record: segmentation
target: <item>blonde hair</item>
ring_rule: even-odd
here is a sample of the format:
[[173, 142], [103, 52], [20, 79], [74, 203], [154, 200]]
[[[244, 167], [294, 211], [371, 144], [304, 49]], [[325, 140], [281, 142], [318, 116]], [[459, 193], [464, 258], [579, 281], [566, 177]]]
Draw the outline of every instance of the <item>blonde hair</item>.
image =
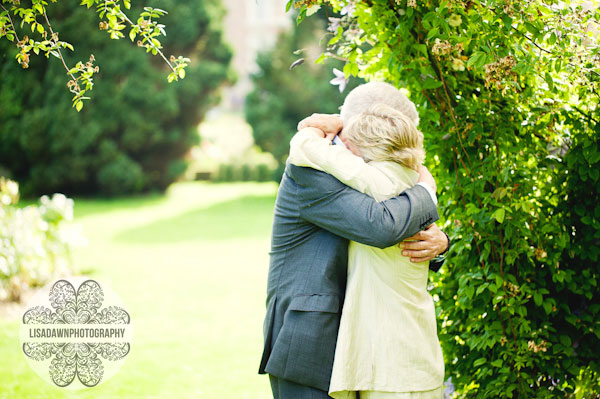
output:
[[344, 128], [343, 133], [346, 138], [357, 147], [365, 161], [393, 161], [415, 170], [423, 162], [425, 155], [423, 147], [423, 135], [416, 127], [412, 120], [403, 113], [385, 104], [375, 104], [365, 111], [351, 118], [348, 126]]
[[371, 106], [378, 103], [385, 104], [404, 114], [413, 122], [416, 127], [419, 123], [419, 117], [415, 105], [402, 92], [392, 85], [384, 82], [369, 82], [356, 87], [347, 95], [341, 108], [341, 117], [344, 126], [347, 126], [351, 118], [356, 115], [367, 110]]

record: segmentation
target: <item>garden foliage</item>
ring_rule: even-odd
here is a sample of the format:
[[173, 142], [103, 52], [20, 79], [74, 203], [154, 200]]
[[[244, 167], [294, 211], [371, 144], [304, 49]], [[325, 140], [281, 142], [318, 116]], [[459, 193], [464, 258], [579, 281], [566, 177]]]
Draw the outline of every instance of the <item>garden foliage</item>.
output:
[[[35, 0], [22, 5], [20, 0], [0, 0], [0, 39], [5, 39], [13, 43], [18, 50], [14, 58], [22, 68], [28, 69], [32, 56], [44, 55], [48, 59], [51, 55], [61, 61], [69, 80], [67, 86], [70, 92], [75, 95], [72, 99], [73, 107], [79, 112], [83, 107], [83, 101], [90, 99], [86, 95], [93, 87], [93, 76], [100, 71], [94, 64], [95, 59], [92, 55], [85, 64], [81, 61], [71, 64], [66, 61], [63, 53], [67, 50], [74, 51], [73, 45], [62, 39], [47, 12], [48, 2], [41, 0]], [[158, 8], [146, 7], [140, 12], [138, 18], [128, 15], [131, 5], [131, 0], [81, 0], [80, 5], [89, 9], [93, 7], [98, 14], [100, 30], [106, 30], [112, 40], [125, 37], [124, 32], [128, 30], [128, 37], [133, 42], [137, 40], [137, 45], [145, 48], [146, 52], [158, 55], [163, 59], [170, 70], [168, 77], [169, 82], [185, 77], [185, 70], [190, 60], [181, 56], [166, 58], [159, 38], [166, 35], [165, 26], [157, 21], [168, 12]], [[59, 0], [50, 0], [52, 4]]]
[[[65, 93], [65, 70], [61, 62], [33, 56], [29, 59], [28, 69], [24, 70], [14, 59], [19, 50], [9, 40], [0, 40], [0, 172], [20, 182], [23, 193], [27, 195], [52, 192], [117, 194], [132, 193], [153, 188], [163, 189], [186, 169], [186, 163], [183, 159], [189, 148], [198, 142], [197, 126], [207, 110], [218, 102], [218, 88], [231, 80], [230, 62], [231, 50], [223, 43], [221, 22], [224, 12], [219, 1], [158, 0], [148, 1], [145, 5], [159, 5], [170, 12], [160, 19], [165, 24], [168, 35], [161, 39], [162, 50], [167, 57], [173, 54], [186, 54], [192, 59], [184, 81], [169, 84], [165, 76], [169, 66], [159, 57], [148, 57], [143, 48], [137, 48], [127, 40], [112, 41], [107, 33], [100, 31], [97, 14], [71, 1], [59, 1], [48, 6], [47, 12], [55, 31], [60, 32], [60, 39], [75, 43], [79, 54], [92, 54], [99, 69], [94, 80], [94, 96], [80, 113], [72, 112], [71, 98]], [[74, 63], [69, 52], [63, 52], [68, 66]], [[133, 3], [132, 12], [142, 13], [141, 7]], [[19, 31], [20, 38], [28, 32]]]
[[598, 35], [600, 12], [594, 2], [572, 1], [507, 1], [323, 0], [289, 1], [300, 9], [300, 20], [321, 6], [331, 6], [343, 16], [330, 22], [331, 34], [326, 52], [344, 60], [346, 76], [354, 75], [373, 80], [384, 80], [409, 90], [411, 99], [418, 106], [428, 154], [426, 162], [438, 182], [441, 213], [453, 245], [442, 273], [435, 277], [435, 295], [441, 324], [439, 334], [445, 354], [447, 376], [452, 376], [459, 398], [598, 398], [600, 370], [600, 269], [600, 187], [600, 65]]
[[14, 301], [20, 299], [22, 292], [31, 286], [42, 286], [56, 276], [69, 274], [71, 269], [71, 252], [74, 247], [83, 244], [85, 240], [75, 225], [71, 224], [73, 217], [73, 201], [61, 194], [54, 194], [51, 198], [47, 196], [40, 197], [40, 205], [18, 206], [19, 196], [18, 183], [0, 177], [0, 301], [9, 300]]

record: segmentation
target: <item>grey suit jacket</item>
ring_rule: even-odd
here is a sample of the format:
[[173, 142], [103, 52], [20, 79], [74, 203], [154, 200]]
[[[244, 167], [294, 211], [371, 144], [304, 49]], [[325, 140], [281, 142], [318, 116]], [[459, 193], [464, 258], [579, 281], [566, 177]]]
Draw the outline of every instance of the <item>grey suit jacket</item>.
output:
[[280, 185], [275, 206], [267, 291], [267, 312], [264, 324], [264, 350], [259, 370], [260, 374], [267, 373], [304, 385], [328, 391], [347, 277], [348, 239], [372, 246], [385, 248], [413, 235], [438, 219], [437, 209], [430, 196], [422, 186], [415, 186], [395, 198], [379, 203], [370, 197], [348, 187], [327, 173], [288, 164]]

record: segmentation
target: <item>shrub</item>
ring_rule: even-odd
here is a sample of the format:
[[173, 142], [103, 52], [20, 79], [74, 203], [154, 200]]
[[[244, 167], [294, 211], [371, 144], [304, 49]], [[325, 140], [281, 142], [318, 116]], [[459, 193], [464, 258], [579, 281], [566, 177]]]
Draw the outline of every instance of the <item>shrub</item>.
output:
[[124, 154], [121, 154], [111, 162], [103, 166], [98, 172], [97, 177], [99, 186], [102, 192], [111, 195], [116, 195], [137, 192], [141, 190], [145, 185], [145, 178], [141, 167]]
[[40, 197], [40, 206], [31, 205], [23, 208], [18, 207], [19, 194], [17, 183], [0, 177], [0, 300], [18, 301], [23, 290], [32, 286], [42, 286], [57, 275], [69, 274], [71, 264], [70, 252], [74, 246], [82, 243], [84, 239], [76, 228], [70, 223], [73, 218], [73, 201], [61, 194], [54, 194], [51, 199], [47, 196]]
[[[197, 126], [207, 110], [218, 102], [218, 89], [231, 80], [229, 67], [231, 52], [222, 40], [220, 21], [224, 13], [219, 1], [155, 0], [146, 3], [167, 8], [171, 12], [160, 20], [166, 25], [168, 35], [162, 39], [165, 55], [185, 53], [193, 60], [183, 81], [167, 84], [163, 60], [147, 56], [143, 49], [133, 47], [127, 40], [111, 41], [104, 32], [99, 31], [96, 13], [79, 6], [78, 2], [60, 1], [47, 8], [56, 30], [60, 31], [61, 38], [76, 44], [78, 53], [93, 53], [100, 69], [95, 79], [94, 96], [80, 113], [72, 111], [71, 100], [65, 93], [65, 71], [60, 62], [50, 62], [42, 57], [31, 57], [29, 69], [24, 70], [13, 60], [17, 49], [7, 40], [0, 40], [0, 110], [0, 169], [8, 169], [10, 177], [20, 182], [25, 195], [49, 192], [121, 194], [154, 188], [163, 189], [183, 171], [181, 160], [191, 146], [198, 142]], [[73, 64], [69, 54], [65, 54], [69, 65]]]
[[273, 180], [274, 175], [278, 172], [278, 168], [274, 168], [270, 165], [265, 163], [226, 163], [219, 165], [218, 172], [211, 176], [211, 179], [217, 182], [248, 181], [264, 182]]

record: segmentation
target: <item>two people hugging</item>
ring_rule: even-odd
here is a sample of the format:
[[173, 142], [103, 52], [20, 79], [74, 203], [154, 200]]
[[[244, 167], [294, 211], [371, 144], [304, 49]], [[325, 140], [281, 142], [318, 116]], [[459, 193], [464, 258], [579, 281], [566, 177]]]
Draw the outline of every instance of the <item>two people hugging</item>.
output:
[[358, 86], [345, 99], [340, 116], [316, 114], [300, 122], [298, 132], [291, 141], [289, 158], [276, 200], [267, 291], [267, 313], [264, 326], [264, 350], [259, 372], [269, 374], [274, 399], [286, 398], [441, 399], [443, 390], [444, 364], [437, 333], [434, 304], [427, 290], [429, 268], [436, 272], [444, 261], [437, 256], [448, 251], [449, 239], [434, 223], [438, 218], [435, 180], [424, 166], [423, 134], [417, 129], [418, 115], [414, 104], [393, 86], [378, 81]]

